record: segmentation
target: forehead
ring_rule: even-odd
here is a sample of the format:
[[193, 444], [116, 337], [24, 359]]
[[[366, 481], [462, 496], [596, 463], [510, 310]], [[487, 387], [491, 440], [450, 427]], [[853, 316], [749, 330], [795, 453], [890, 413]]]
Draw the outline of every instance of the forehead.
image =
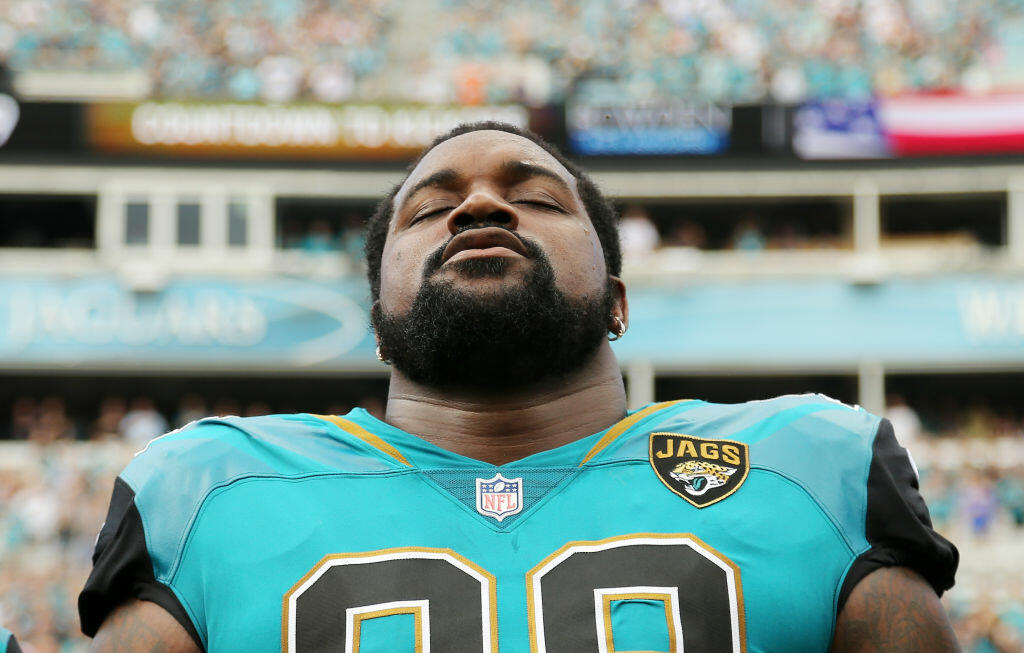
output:
[[395, 207], [400, 206], [412, 188], [421, 180], [438, 171], [448, 169], [469, 180], [481, 176], [490, 175], [501, 169], [502, 165], [509, 162], [522, 162], [544, 167], [560, 176], [570, 188], [576, 188], [575, 177], [548, 152], [531, 140], [511, 133], [494, 130], [480, 130], [456, 136], [441, 143], [428, 152], [404, 181], [394, 200]]

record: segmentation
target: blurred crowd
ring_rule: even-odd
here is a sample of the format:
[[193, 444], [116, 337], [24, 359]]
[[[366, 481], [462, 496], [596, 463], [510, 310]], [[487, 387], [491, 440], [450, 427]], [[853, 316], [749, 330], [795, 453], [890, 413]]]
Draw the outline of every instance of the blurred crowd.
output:
[[968, 653], [1008, 653], [1024, 651], [1024, 569], [1019, 562], [1024, 558], [1024, 423], [1016, 406], [996, 407], [977, 400], [958, 406], [951, 404], [926, 406], [923, 417], [900, 394], [889, 395], [885, 415], [892, 423], [900, 443], [909, 450], [919, 469], [921, 493], [926, 498], [934, 527], [958, 544], [962, 556], [956, 586], [944, 599], [962, 647]]
[[[86, 441], [101, 442], [125, 442], [139, 449], [152, 439], [181, 426], [210, 415], [258, 416], [293, 411], [292, 406], [274, 408], [261, 401], [240, 402], [231, 398], [219, 398], [209, 401], [199, 394], [189, 393], [182, 396], [173, 411], [160, 410], [154, 400], [147, 396], [136, 396], [130, 399], [117, 395], [108, 396], [102, 400], [95, 415], [70, 414], [62, 397], [54, 395], [41, 397], [23, 396], [16, 398], [10, 406], [10, 420], [6, 428], [0, 428], [0, 440], [25, 440], [42, 446], [60, 442]], [[383, 403], [380, 397], [367, 395], [360, 400], [359, 405], [375, 415], [383, 416]], [[308, 411], [320, 414], [346, 414], [351, 406], [335, 403], [325, 406], [310, 407]]]
[[0, 54], [14, 72], [141, 72], [151, 81], [153, 97], [286, 101], [302, 98], [324, 101], [405, 101], [470, 104], [508, 102], [542, 105], [571, 98], [600, 101], [645, 100], [658, 97], [702, 98], [716, 102], [798, 101], [806, 97], [860, 97], [933, 88], [981, 91], [1019, 83], [1024, 55], [1022, 0], [827, 0], [810, 4], [793, 0], [596, 0], [583, 3], [467, 0], [426, 0], [414, 3], [397, 0], [217, 0], [213, 2], [97, 0], [0, 0]]
[[[800, 250], [822, 252], [853, 249], [854, 245], [850, 207], [836, 202], [812, 202], [750, 203], [707, 202], [702, 204], [668, 203], [629, 204], [622, 207], [619, 227], [625, 268], [632, 273], [663, 269], [675, 269], [678, 263], [688, 263], [695, 269], [707, 262], [700, 257], [703, 252], [729, 251], [750, 254], [764, 252]], [[907, 226], [898, 223], [910, 213], [903, 207], [884, 207], [880, 244], [883, 250], [897, 256], [920, 255], [939, 257], [946, 265], [955, 260], [984, 260], [986, 249], [1000, 243], [998, 215], [989, 205], [965, 204], [972, 221], [959, 221], [959, 216], [948, 214], [924, 224]], [[934, 216], [939, 209], [929, 207], [918, 212]]]
[[130, 459], [133, 449], [123, 443], [92, 444], [85, 446], [64, 440], [47, 444], [15, 449], [5, 447], [0, 464], [0, 622], [15, 633], [26, 652], [87, 651], [86, 640], [79, 632], [77, 597], [90, 569], [93, 544], [104, 518], [112, 489], [112, 479]]
[[278, 222], [280, 226], [276, 244], [279, 250], [299, 250], [305, 254], [312, 256], [341, 254], [353, 261], [361, 261], [364, 256], [365, 232], [364, 215], [353, 213], [338, 215], [329, 211], [322, 212], [314, 211], [306, 215], [294, 216], [282, 216]]
[[[91, 421], [67, 416], [58, 397], [19, 398], [12, 409], [8, 434], [25, 441], [0, 443], [0, 622], [16, 632], [28, 651], [61, 653], [87, 650], [86, 640], [79, 634], [75, 598], [88, 572], [93, 541], [105, 515], [114, 477], [148, 438], [211, 412], [253, 414], [269, 413], [270, 407], [262, 404], [243, 406], [229, 400], [209, 401], [195, 394], [183, 397], [175, 414], [160, 414], [151, 398], [108, 398]], [[919, 464], [923, 493], [928, 501], [936, 528], [958, 543], [963, 558], [957, 586], [943, 599], [967, 653], [1009, 652], [1024, 650], [1024, 570], [1018, 564], [1024, 552], [1024, 423], [1006, 421], [993, 409], [987, 418], [961, 414], [955, 423], [944, 425], [941, 436], [928, 429], [903, 399], [893, 396], [886, 413]], [[991, 431], [962, 430], [970, 424], [982, 424]], [[378, 399], [367, 398], [371, 411], [383, 408]], [[344, 412], [345, 406], [335, 406], [333, 412]]]
[[730, 250], [751, 252], [769, 249], [797, 249], [816, 248], [823, 249], [850, 246], [840, 233], [817, 233], [823, 226], [821, 216], [795, 210], [791, 218], [769, 219], [752, 210], [739, 209], [727, 215], [713, 216], [708, 220], [704, 214], [700, 220], [687, 217], [687, 209], [680, 207], [667, 216], [653, 217], [643, 206], [631, 205], [623, 210], [619, 224], [623, 255], [628, 263], [650, 261], [649, 255], [662, 248], [678, 248], [694, 250]]

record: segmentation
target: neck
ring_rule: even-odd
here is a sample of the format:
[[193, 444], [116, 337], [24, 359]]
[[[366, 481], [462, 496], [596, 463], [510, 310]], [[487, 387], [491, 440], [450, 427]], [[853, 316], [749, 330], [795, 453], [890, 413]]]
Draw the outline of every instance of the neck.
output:
[[605, 429], [624, 417], [626, 409], [626, 398], [619, 367], [607, 343], [602, 343], [598, 352], [582, 369], [567, 378], [541, 383], [526, 389], [488, 393], [477, 390], [441, 390], [415, 383], [396, 370], [392, 371], [385, 421], [445, 449], [461, 455], [499, 465], [568, 443]]

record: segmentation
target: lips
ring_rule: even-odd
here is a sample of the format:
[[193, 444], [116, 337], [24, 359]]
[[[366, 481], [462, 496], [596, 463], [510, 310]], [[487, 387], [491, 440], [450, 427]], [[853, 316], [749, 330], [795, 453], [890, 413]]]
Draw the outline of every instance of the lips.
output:
[[445, 248], [442, 255], [442, 263], [446, 262], [460, 252], [471, 250], [483, 250], [493, 248], [504, 248], [525, 257], [528, 256], [528, 252], [520, 240], [508, 230], [498, 227], [484, 227], [466, 231], [454, 237]]

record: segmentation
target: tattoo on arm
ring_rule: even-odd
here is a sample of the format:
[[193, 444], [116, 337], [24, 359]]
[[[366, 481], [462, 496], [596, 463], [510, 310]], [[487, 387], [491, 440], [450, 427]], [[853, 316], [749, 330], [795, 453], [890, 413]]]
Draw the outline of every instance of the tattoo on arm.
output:
[[865, 653], [879, 651], [898, 653], [943, 653], [960, 651], [946, 613], [933, 589], [918, 574], [907, 568], [891, 567], [876, 570], [859, 582], [851, 594], [838, 619], [832, 649], [833, 653]]
[[131, 601], [119, 607], [108, 616], [95, 638], [90, 649], [91, 653], [199, 653], [198, 648], [183, 628], [171, 615], [155, 604], [143, 601]]

